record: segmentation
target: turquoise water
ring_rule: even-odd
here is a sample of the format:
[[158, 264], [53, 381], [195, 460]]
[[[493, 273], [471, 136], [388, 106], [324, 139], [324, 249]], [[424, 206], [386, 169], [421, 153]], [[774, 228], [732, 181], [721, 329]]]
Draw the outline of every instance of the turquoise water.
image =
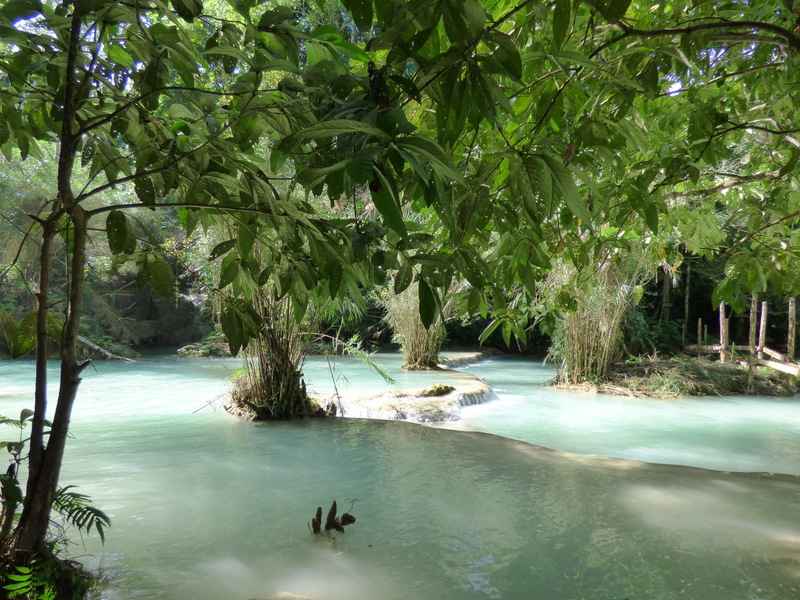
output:
[[483, 376], [498, 396], [498, 401], [462, 408], [462, 421], [443, 425], [449, 428], [487, 432], [573, 453], [596, 454], [652, 462], [695, 466], [712, 469], [751, 472], [761, 471], [800, 474], [800, 397], [705, 397], [670, 400], [643, 399], [568, 392], [546, 388], [536, 384], [552, 379], [555, 370], [536, 362], [512, 358], [496, 358], [461, 370]]
[[[800, 595], [800, 479], [793, 475], [741, 474], [565, 453], [475, 431], [452, 431], [399, 422], [372, 422], [350, 419], [255, 425], [230, 418], [214, 400], [226, 390], [226, 375], [239, 364], [229, 360], [181, 360], [167, 358], [128, 363], [101, 363], [86, 372], [75, 412], [62, 483], [75, 484], [113, 517], [105, 547], [93, 535], [72, 547], [72, 554], [102, 573], [96, 599], [141, 599], [242, 600], [297, 596], [327, 600], [504, 598], [509, 599], [790, 599]], [[628, 426], [638, 404], [616, 408], [580, 416], [599, 397], [558, 396], [573, 405], [558, 422], [556, 400], [521, 402], [518, 391], [540, 391], [535, 382], [549, 371], [533, 362], [488, 364], [469, 369], [497, 387], [499, 400], [475, 409], [506, 406], [512, 430], [528, 431], [522, 419], [534, 406], [542, 409], [529, 423], [546, 423], [554, 441], [599, 437], [614, 424]], [[32, 364], [0, 362], [0, 414], [11, 414], [31, 401]], [[334, 499], [358, 519], [337, 539], [314, 539], [307, 526], [317, 506], [326, 506]], [[350, 381], [342, 392], [357, 393], [384, 385], [345, 360], [341, 369]], [[315, 373], [330, 375], [320, 358], [308, 362], [309, 388], [328, 386]], [[664, 424], [664, 413], [648, 413], [644, 404], [638, 422]], [[462, 427], [477, 427], [479, 413], [464, 407]], [[727, 420], [753, 422], [743, 404]], [[688, 421], [708, 421], [707, 414], [689, 410]], [[619, 446], [642, 447], [648, 432], [642, 430], [642, 440]], [[750, 415], [768, 413], [754, 400]], [[784, 420], [794, 419], [787, 401]]]

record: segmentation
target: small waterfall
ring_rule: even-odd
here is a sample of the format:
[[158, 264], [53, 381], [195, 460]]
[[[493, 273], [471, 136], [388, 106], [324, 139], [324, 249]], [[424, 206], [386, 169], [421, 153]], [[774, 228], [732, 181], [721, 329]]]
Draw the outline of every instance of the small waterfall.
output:
[[440, 356], [438, 363], [440, 367], [448, 369], [455, 369], [484, 361], [489, 358], [498, 354], [497, 351], [489, 349], [475, 352], [466, 352], [452, 353], [448, 356]]
[[479, 385], [474, 386], [476, 387], [454, 392], [458, 397], [458, 402], [460, 406], [467, 406], [480, 404], [497, 399], [497, 396], [491, 387], [482, 383]]
[[497, 398], [494, 391], [487, 385], [476, 378], [474, 382], [453, 389], [447, 393], [435, 396], [427, 395], [424, 390], [390, 391], [376, 395], [352, 397], [341, 397], [337, 400], [344, 417], [391, 420], [403, 420], [420, 423], [431, 423], [447, 421], [455, 421], [460, 419], [460, 407], [484, 403]]

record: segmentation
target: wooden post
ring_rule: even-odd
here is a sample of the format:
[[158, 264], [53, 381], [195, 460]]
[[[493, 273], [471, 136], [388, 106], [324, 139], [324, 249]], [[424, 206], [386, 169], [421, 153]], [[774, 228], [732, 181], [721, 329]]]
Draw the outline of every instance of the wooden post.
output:
[[719, 357], [720, 363], [726, 363], [730, 357], [730, 352], [728, 348], [729, 342], [729, 320], [725, 317], [726, 309], [726, 304], [723, 300], [719, 306], [719, 334], [720, 344]]
[[703, 329], [702, 319], [698, 317], [697, 324], [697, 336], [698, 354], [699, 356], [700, 352], [699, 347], [702, 345], [703, 341], [702, 337]]
[[787, 348], [787, 356], [790, 361], [793, 361], [795, 356], [796, 334], [796, 298], [790, 297], [788, 305], [788, 325]]
[[703, 328], [703, 336], [704, 344], [707, 344], [708, 340], [708, 325], [704, 323]]
[[759, 336], [757, 356], [760, 360], [764, 358], [764, 354], [763, 349], [766, 343], [766, 338], [767, 316], [768, 305], [766, 301], [762, 301], [761, 306], [760, 324], [759, 331]]
[[686, 279], [684, 285], [684, 318], [682, 330], [682, 344], [686, 346], [688, 334], [689, 319], [690, 297], [691, 267], [691, 263], [687, 257], [686, 264]]

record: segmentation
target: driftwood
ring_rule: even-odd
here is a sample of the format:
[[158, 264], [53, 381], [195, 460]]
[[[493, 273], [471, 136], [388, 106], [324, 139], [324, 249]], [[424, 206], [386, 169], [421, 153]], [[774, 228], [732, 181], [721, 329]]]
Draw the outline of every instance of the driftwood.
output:
[[130, 362], [136, 362], [135, 360], [117, 355], [98, 345], [83, 336], [79, 335], [78, 338], [78, 342], [80, 346], [86, 347], [98, 354], [109, 360], [118, 360]]
[[[337, 502], [334, 500], [328, 512], [324, 527], [324, 532], [328, 532], [334, 530], [340, 533], [344, 533], [344, 527], [353, 523], [356, 521], [355, 517], [348, 513], [344, 513], [337, 519]], [[314, 517], [311, 522], [311, 529], [313, 534], [319, 534], [324, 533], [321, 526], [322, 518], [322, 507], [318, 507]]]

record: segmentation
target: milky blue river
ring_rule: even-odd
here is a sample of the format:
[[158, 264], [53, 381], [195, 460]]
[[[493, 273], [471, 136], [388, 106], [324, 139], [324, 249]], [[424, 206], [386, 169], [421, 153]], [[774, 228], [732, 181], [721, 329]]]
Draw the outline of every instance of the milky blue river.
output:
[[[220, 407], [235, 360], [161, 358], [125, 363], [99, 362], [85, 374], [74, 416], [62, 483], [76, 485], [113, 517], [104, 547], [94, 535], [77, 540], [70, 552], [102, 575], [95, 599], [238, 600], [299, 597], [330, 600], [503, 598], [516, 600], [789, 599], [800, 597], [800, 484], [799, 471], [800, 409], [798, 399], [720, 398], [668, 402], [623, 399], [549, 391], [537, 385], [553, 372], [533, 361], [495, 360], [466, 368], [492, 386], [499, 397], [487, 404], [462, 408], [460, 421], [435, 428], [409, 423], [344, 419], [256, 425], [231, 419]], [[310, 359], [306, 366], [309, 388], [328, 395], [336, 387], [344, 394], [372, 391], [386, 385], [354, 361], [342, 360], [332, 376], [325, 359]], [[0, 362], [0, 414], [14, 414], [32, 403], [32, 362]], [[307, 526], [316, 508], [335, 499], [358, 521], [333, 539], [312, 537]], [[396, 387], [421, 387], [450, 376], [405, 374]], [[395, 370], [399, 359], [388, 356], [379, 359]]]

